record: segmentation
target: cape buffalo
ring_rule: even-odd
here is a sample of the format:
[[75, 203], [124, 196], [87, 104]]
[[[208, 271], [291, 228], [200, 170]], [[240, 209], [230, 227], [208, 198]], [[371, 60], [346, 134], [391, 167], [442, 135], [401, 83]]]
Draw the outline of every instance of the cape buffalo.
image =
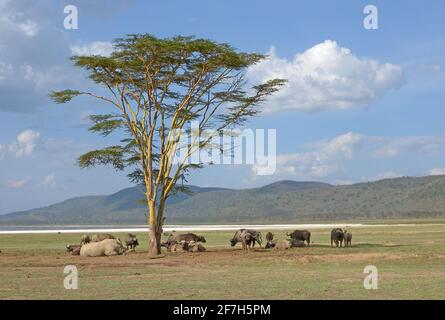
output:
[[291, 239], [303, 241], [303, 242], [306, 241], [307, 242], [307, 246], [310, 246], [310, 242], [311, 234], [308, 230], [296, 230], [291, 233], [287, 233], [285, 234], [291, 238]]
[[98, 242], [102, 241], [106, 239], [116, 239], [113, 235], [109, 234], [96, 234], [91, 237], [91, 242]]
[[262, 242], [262, 238], [261, 234], [262, 233], [255, 230], [249, 229], [240, 229], [235, 233], [233, 237], [230, 241], [232, 247], [236, 245], [239, 241], [240, 243], [241, 241], [243, 250], [250, 250], [250, 246], [254, 247], [256, 241], [261, 246]]
[[178, 242], [174, 243], [172, 243], [168, 248], [168, 250], [172, 252], [185, 252], [189, 251], [189, 242], [183, 241]]
[[346, 230], [344, 230], [344, 243], [345, 247], [349, 247], [351, 246], [352, 238], [352, 233], [351, 233]]
[[181, 234], [174, 236], [174, 240], [177, 242], [183, 241], [190, 242], [190, 241], [201, 242], [205, 243], [206, 241], [206, 240], [203, 236], [199, 236], [193, 233], [187, 233], [185, 234]]
[[194, 241], [190, 241], [188, 251], [191, 252], [202, 252], [206, 251], [206, 249], [203, 245], [199, 243]]
[[291, 248], [296, 247], [305, 247], [305, 245], [304, 241], [295, 239], [291, 239], [290, 242], [290, 246]]
[[129, 233], [125, 241], [126, 246], [127, 250], [135, 251], [135, 249], [139, 244], [137, 237], [134, 235]]
[[331, 246], [333, 246], [334, 241], [337, 248], [339, 245], [341, 248], [344, 238], [344, 234], [342, 229], [340, 228], [335, 228], [331, 230]]
[[91, 241], [91, 237], [88, 235], [83, 235], [81, 238], [80, 244], [82, 245], [88, 243], [92, 242]]
[[275, 244], [273, 241], [274, 236], [273, 233], [269, 232], [266, 235], [266, 242], [267, 240], [265, 247], [267, 249], [272, 248], [276, 245]]
[[274, 240], [271, 241], [267, 241], [266, 246], [265, 244], [265, 249], [269, 249], [274, 247], [276, 243], [276, 241], [272, 241]]
[[115, 239], [115, 237], [113, 235], [109, 234], [96, 234], [91, 236], [89, 235], [84, 235], [81, 237], [81, 241], [80, 243], [81, 245], [93, 242], [99, 242], [106, 239]]
[[67, 252], [71, 252], [72, 255], [80, 255], [80, 253], [81, 245], [68, 245], [66, 246]]

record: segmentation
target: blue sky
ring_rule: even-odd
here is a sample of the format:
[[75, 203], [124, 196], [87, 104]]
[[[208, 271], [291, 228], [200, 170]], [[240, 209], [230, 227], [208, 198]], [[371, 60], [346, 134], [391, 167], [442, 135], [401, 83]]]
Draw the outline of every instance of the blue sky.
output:
[[[314, 180], [340, 184], [373, 180], [404, 175], [415, 176], [445, 173], [445, 130], [443, 125], [445, 93], [445, 23], [443, 19], [445, 3], [439, 0], [417, 1], [247, 1], [148, 1], [98, 0], [44, 1], [0, 0], [0, 214], [46, 205], [74, 196], [111, 193], [130, 185], [124, 174], [106, 168], [82, 170], [75, 166], [75, 159], [85, 151], [106, 145], [118, 137], [106, 139], [92, 135], [87, 130], [86, 115], [107, 110], [107, 106], [82, 98], [68, 105], [54, 105], [45, 96], [50, 90], [66, 88], [91, 88], [82, 72], [73, 68], [68, 59], [71, 54], [80, 52], [107, 53], [112, 39], [131, 33], [151, 33], [161, 37], [177, 35], [194, 35], [228, 43], [241, 50], [269, 53], [272, 58], [249, 73], [250, 80], [261, 80], [277, 75], [290, 79], [289, 87], [264, 105], [264, 114], [247, 125], [252, 128], [277, 129], [278, 164], [276, 173], [271, 176], [256, 176], [250, 166], [216, 166], [200, 171], [189, 181], [196, 185], [244, 188], [261, 185], [281, 179]], [[63, 7], [72, 3], [79, 8], [79, 30], [65, 30]], [[363, 9], [368, 3], [378, 7], [379, 27], [376, 31], [363, 28]]]

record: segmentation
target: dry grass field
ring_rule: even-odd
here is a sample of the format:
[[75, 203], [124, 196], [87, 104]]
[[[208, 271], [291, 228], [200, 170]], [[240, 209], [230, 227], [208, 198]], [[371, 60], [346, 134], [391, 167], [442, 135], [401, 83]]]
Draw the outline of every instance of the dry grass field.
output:
[[[150, 259], [147, 253], [146, 234], [138, 234], [141, 243], [136, 252], [123, 256], [88, 258], [69, 255], [65, 250], [65, 244], [79, 242], [80, 234], [0, 235], [0, 299], [251, 299], [445, 299], [445, 223], [423, 223], [403, 226], [394, 225], [361, 227], [349, 230], [353, 232], [353, 246], [349, 248], [331, 248], [329, 242], [330, 229], [311, 229], [313, 243], [311, 247], [290, 249], [286, 251], [267, 250], [259, 248], [249, 253], [243, 252], [239, 247], [231, 248], [228, 241], [234, 232], [218, 231], [203, 233], [207, 240], [207, 253], [166, 253], [164, 258]], [[66, 265], [76, 265], [79, 272], [79, 289], [67, 291], [63, 286], [64, 275], [63, 270]], [[378, 267], [379, 279], [377, 290], [366, 290], [363, 286], [364, 275], [363, 270], [368, 264]], [[275, 231], [276, 238], [285, 238], [284, 231]]]

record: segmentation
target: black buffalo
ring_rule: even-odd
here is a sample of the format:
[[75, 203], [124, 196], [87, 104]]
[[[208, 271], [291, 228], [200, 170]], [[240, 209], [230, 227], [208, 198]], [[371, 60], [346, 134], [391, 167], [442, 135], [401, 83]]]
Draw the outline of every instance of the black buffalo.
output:
[[291, 233], [286, 233], [287, 236], [294, 240], [306, 241], [308, 247], [310, 244], [311, 233], [307, 230], [296, 230]]
[[350, 247], [352, 243], [352, 233], [351, 233], [346, 230], [344, 230], [344, 243], [345, 247]]
[[238, 242], [242, 242], [242, 247], [244, 250], [248, 250], [252, 247], [254, 247], [256, 242], [261, 246], [262, 242], [262, 237], [261, 232], [251, 229], [240, 229], [235, 233], [233, 237], [230, 241], [232, 247], [236, 245]]
[[176, 241], [178, 243], [182, 241], [190, 242], [191, 241], [206, 243], [206, 239], [202, 236], [199, 236], [193, 233], [187, 233], [185, 234], [179, 234], [175, 236], [174, 237], [174, 241]]
[[72, 255], [80, 255], [80, 253], [81, 245], [68, 245], [66, 246], [67, 252], [71, 252]]
[[344, 233], [342, 229], [340, 228], [335, 228], [331, 230], [331, 245], [332, 247], [334, 242], [336, 246], [337, 247], [342, 247], [343, 242], [344, 238]]
[[135, 251], [136, 248], [139, 244], [138, 240], [136, 236], [136, 235], [131, 234], [129, 233], [125, 241], [126, 246], [127, 250]]

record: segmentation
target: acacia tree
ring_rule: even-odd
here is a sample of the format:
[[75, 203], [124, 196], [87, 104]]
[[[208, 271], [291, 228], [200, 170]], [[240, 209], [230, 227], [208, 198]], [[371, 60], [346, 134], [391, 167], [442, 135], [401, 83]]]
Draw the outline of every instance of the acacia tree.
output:
[[[71, 58], [76, 66], [86, 70], [93, 81], [106, 89], [104, 94], [74, 90], [52, 92], [50, 96], [56, 103], [65, 103], [77, 96], [84, 95], [103, 101], [114, 107], [114, 112], [90, 116], [93, 123], [89, 130], [106, 136], [115, 131], [120, 132], [123, 136], [120, 144], [89, 152], [77, 159], [80, 167], [93, 167], [97, 165], [111, 165], [119, 171], [131, 166], [130, 180], [144, 185], [146, 203], [148, 207], [149, 251], [155, 255], [162, 253], [160, 247], [166, 202], [169, 196], [179, 191], [186, 191], [183, 183], [190, 171], [202, 167], [204, 163], [191, 163], [188, 159], [194, 152], [215, 147], [211, 145], [212, 134], [186, 143], [180, 142], [179, 132], [193, 135], [191, 122], [197, 123], [199, 131], [211, 129], [214, 134], [221, 134], [224, 130], [241, 125], [249, 118], [258, 114], [258, 106], [266, 97], [279, 89], [285, 80], [275, 79], [246, 88], [245, 72], [248, 67], [262, 60], [265, 56], [253, 53], [238, 52], [229, 45], [192, 37], [158, 38], [147, 34], [130, 36], [115, 40], [113, 53], [109, 56], [75, 56]], [[176, 159], [179, 150], [185, 157]]]

